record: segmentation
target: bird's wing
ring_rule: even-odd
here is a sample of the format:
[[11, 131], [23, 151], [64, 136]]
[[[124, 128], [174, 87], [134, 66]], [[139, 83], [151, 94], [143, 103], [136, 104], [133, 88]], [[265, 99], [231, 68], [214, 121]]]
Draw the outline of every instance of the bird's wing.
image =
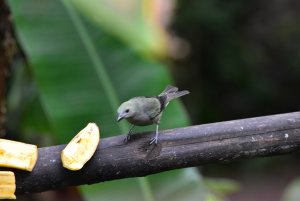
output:
[[188, 94], [190, 93], [190, 92], [186, 90], [180, 91], [178, 91], [178, 88], [170, 85], [168, 85], [162, 93], [157, 96], [159, 97], [157, 97], [160, 101], [162, 106], [162, 110], [166, 107], [169, 102], [170, 101], [172, 100]]
[[161, 104], [159, 100], [155, 97], [151, 97], [149, 98], [145, 98], [145, 102], [146, 104], [144, 106], [144, 111], [150, 119], [153, 119], [157, 117], [161, 112]]
[[167, 95], [162, 95], [164, 96], [159, 95], [159, 96], [154, 97], [159, 101], [160, 105], [160, 112], [164, 110], [168, 103], [167, 99]]

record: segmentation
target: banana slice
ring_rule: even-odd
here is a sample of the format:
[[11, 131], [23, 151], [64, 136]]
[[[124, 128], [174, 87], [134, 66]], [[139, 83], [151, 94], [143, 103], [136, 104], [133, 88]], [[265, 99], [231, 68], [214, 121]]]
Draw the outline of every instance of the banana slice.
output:
[[20, 142], [9, 140], [4, 139], [0, 139], [0, 167], [6, 167], [15, 168], [23, 170], [32, 171], [36, 163], [38, 156], [38, 150], [36, 145], [28, 144]]
[[64, 167], [70, 170], [80, 170], [85, 164], [93, 155], [96, 150], [100, 140], [99, 128], [98, 127], [95, 123], [89, 123], [86, 127], [79, 132], [68, 144], [64, 149], [61, 154], [61, 158], [63, 166]]
[[15, 176], [13, 172], [9, 171], [0, 171], [0, 199], [16, 199], [16, 196], [14, 195], [16, 188], [15, 180]]

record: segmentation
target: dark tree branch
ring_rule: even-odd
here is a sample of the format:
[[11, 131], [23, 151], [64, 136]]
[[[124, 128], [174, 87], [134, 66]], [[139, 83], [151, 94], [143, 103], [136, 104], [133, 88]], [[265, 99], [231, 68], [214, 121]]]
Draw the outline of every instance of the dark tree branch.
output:
[[156, 146], [148, 146], [151, 133], [133, 135], [132, 140], [124, 146], [123, 141], [124, 136], [111, 137], [101, 140], [100, 147], [90, 161], [79, 171], [69, 171], [63, 168], [60, 159], [60, 153], [65, 145], [47, 147], [39, 149], [39, 157], [33, 172], [29, 173], [21, 171], [16, 171], [17, 189], [16, 195], [31, 193], [35, 193], [70, 186], [86, 184], [91, 184], [110, 180], [143, 176], [169, 170], [180, 168], [203, 165], [209, 163], [214, 163], [239, 159], [263, 156], [270, 156], [295, 152], [299, 151], [300, 143], [300, 112], [246, 119], [201, 125], [163, 131], [160, 134], [159, 144]]
[[11, 64], [12, 58], [16, 52], [16, 44], [11, 22], [10, 17], [10, 13], [9, 9], [4, 0], [0, 0], [0, 137], [5, 135], [6, 113], [7, 108], [6, 107], [6, 101], [8, 84], [8, 80], [10, 76]]

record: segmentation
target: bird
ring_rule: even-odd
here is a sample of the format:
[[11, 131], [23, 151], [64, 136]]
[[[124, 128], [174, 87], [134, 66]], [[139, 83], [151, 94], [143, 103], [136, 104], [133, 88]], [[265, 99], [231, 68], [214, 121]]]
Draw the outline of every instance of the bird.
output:
[[158, 134], [159, 134], [158, 130], [160, 122], [161, 117], [164, 110], [167, 106], [171, 100], [178, 98], [185, 95], [191, 93], [187, 90], [178, 91], [178, 88], [174, 86], [169, 85], [157, 96], [148, 97], [142, 96], [132, 98], [127, 101], [122, 103], [119, 107], [117, 111], [118, 115], [117, 120], [118, 122], [125, 118], [132, 125], [129, 131], [124, 140], [124, 143], [127, 143], [130, 139], [133, 130], [135, 126], [145, 126], [155, 124], [156, 126], [156, 132], [154, 137], [150, 141], [150, 145], [154, 143], [157, 144], [158, 140]]

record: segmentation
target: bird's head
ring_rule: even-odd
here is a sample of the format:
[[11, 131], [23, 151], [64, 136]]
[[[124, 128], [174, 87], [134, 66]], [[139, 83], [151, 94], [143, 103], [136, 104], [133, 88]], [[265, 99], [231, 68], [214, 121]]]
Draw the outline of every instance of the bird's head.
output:
[[135, 112], [135, 108], [131, 101], [127, 101], [127, 102], [122, 103], [119, 107], [117, 111], [118, 112], [118, 116], [117, 121], [121, 121], [120, 120], [129, 118], [133, 116]]

